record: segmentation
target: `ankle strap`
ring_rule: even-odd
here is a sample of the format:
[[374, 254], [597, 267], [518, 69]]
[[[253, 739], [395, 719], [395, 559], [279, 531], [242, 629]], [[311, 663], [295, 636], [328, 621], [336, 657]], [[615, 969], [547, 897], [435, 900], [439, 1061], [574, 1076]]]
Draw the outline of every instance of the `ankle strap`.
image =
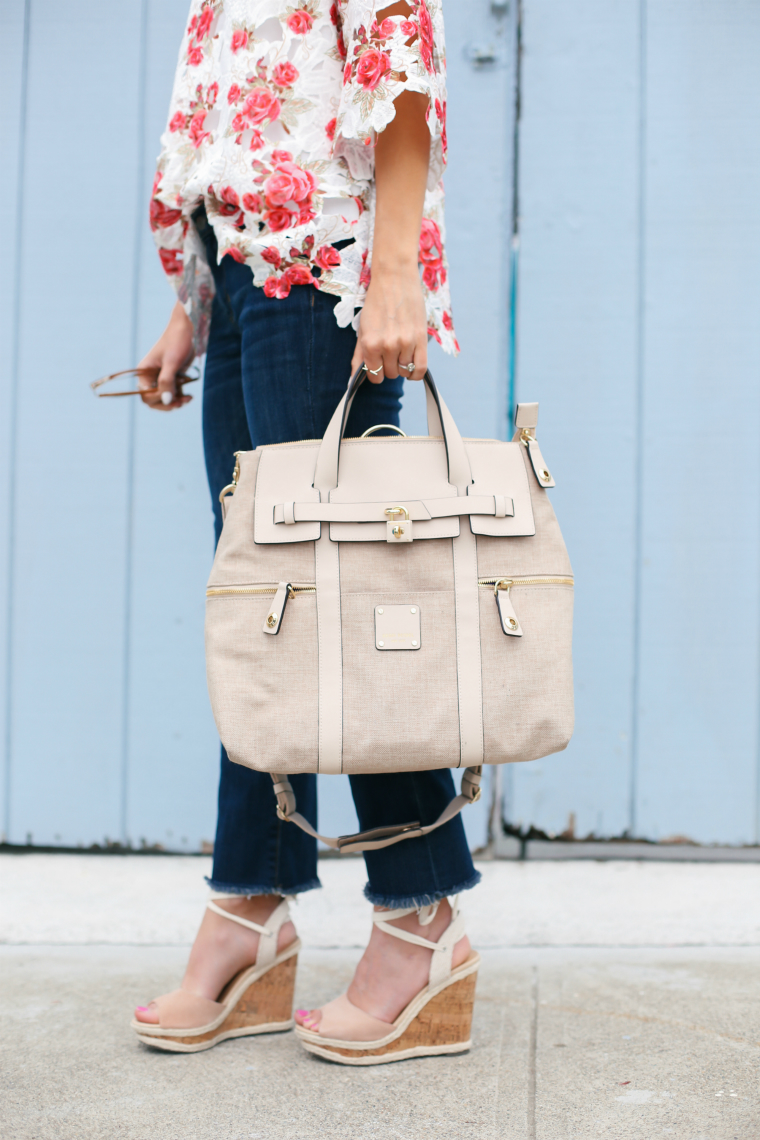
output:
[[256, 960], [256, 966], [269, 965], [277, 955], [277, 936], [283, 924], [291, 918], [287, 898], [283, 898], [263, 926], [234, 914], [216, 905], [213, 899], [218, 898], [237, 898], [246, 897], [238, 894], [214, 892], [207, 903], [207, 908], [216, 914], [260, 934], [261, 935]]
[[453, 949], [464, 933], [464, 920], [459, 910], [458, 903], [458, 895], [453, 901], [451, 921], [436, 943], [432, 941], [390, 925], [391, 921], [416, 913], [420, 915], [421, 925], [427, 925], [433, 920], [440, 904], [438, 901], [433, 906], [400, 908], [388, 911], [373, 912], [372, 922], [385, 932], [401, 940], [429, 949], [434, 952], [431, 959], [428, 985], [434, 986], [445, 980], [451, 974]]

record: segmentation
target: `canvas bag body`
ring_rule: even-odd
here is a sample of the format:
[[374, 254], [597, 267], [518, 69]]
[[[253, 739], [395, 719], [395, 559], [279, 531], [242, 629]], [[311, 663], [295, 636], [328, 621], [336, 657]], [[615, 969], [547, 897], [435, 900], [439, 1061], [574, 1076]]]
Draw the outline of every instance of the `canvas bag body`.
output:
[[[224, 525], [207, 589], [206, 644], [208, 686], [218, 731], [231, 760], [260, 771], [370, 773], [528, 761], [565, 749], [573, 730], [572, 637], [573, 586], [570, 562], [545, 486], [540, 485], [533, 446], [520, 441], [461, 440], [440, 396], [439, 435], [428, 438], [371, 437], [340, 442], [351, 391], [336, 428], [337, 413], [324, 440], [275, 445], [239, 454], [235, 494], [226, 500]], [[331, 429], [340, 464], [336, 485], [325, 491], [312, 486]], [[392, 541], [382, 509], [411, 504], [413, 541]], [[456, 443], [471, 474], [471, 484], [459, 490], [449, 481], [452, 449]], [[275, 636], [264, 631], [281, 583], [291, 585]], [[411, 648], [408, 633], [393, 633], [394, 614], [419, 626], [418, 644]], [[445, 512], [468, 508], [462, 490], [477, 504], [496, 502], [489, 515]], [[338, 582], [335, 598], [321, 586], [318, 559], [328, 562], [329, 582]], [[406, 648], [378, 648], [383, 628], [406, 643]], [[493, 580], [513, 583], [498, 596], [511, 618], [500, 613]], [[522, 635], [510, 636], [503, 630], [505, 621], [517, 622]], [[300, 518], [321, 513], [331, 519]]]

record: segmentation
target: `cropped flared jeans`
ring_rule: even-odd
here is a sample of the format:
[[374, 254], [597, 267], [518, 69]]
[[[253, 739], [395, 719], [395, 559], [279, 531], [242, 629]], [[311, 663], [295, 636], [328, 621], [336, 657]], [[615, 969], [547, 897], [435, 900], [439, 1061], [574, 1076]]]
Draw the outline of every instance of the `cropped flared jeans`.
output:
[[[321, 438], [347, 384], [356, 335], [352, 328], [339, 328], [333, 313], [337, 298], [308, 285], [292, 287], [287, 299], [268, 298], [262, 289], [252, 285], [251, 270], [227, 256], [216, 266], [216, 242], [203, 214], [195, 220], [214, 269], [216, 288], [205, 369], [203, 397], [203, 441], [218, 542], [222, 524], [218, 493], [230, 481], [235, 452], [267, 444]], [[278, 820], [271, 777], [230, 762], [223, 748], [211, 888], [241, 894], [296, 894], [319, 886], [316, 841], [291, 823]], [[364, 855], [369, 880], [364, 893], [371, 902], [385, 906], [424, 905], [475, 886], [481, 877], [474, 869], [460, 816], [430, 834]], [[351, 789], [361, 830], [416, 820], [431, 824], [455, 793], [451, 770], [445, 770], [350, 776]], [[398, 424], [402, 390], [401, 378], [361, 386], [350, 413], [346, 435], [355, 437], [374, 424]], [[302, 774], [290, 776], [300, 812], [317, 827], [317, 776]]]

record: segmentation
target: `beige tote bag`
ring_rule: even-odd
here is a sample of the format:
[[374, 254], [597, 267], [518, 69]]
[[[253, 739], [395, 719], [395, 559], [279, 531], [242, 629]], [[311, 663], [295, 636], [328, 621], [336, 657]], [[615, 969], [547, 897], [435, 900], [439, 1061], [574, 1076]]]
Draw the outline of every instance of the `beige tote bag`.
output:
[[482, 765], [532, 760], [566, 748], [573, 729], [572, 634], [573, 580], [567, 552], [546, 489], [555, 486], [535, 439], [538, 404], [518, 404], [514, 440], [463, 440], [429, 373], [426, 378], [429, 437], [373, 436], [342, 439], [353, 397], [367, 375], [363, 367], [353, 378], [322, 439], [267, 446], [238, 454], [233, 484], [222, 493], [225, 521], [207, 589], [206, 644], [208, 685], [217, 728], [231, 760], [273, 776], [280, 815], [317, 834], [297, 812], [287, 773], [371, 773], [463, 767], [462, 792], [430, 828], [414, 823], [324, 842], [345, 852], [382, 846], [436, 828], [478, 797]]

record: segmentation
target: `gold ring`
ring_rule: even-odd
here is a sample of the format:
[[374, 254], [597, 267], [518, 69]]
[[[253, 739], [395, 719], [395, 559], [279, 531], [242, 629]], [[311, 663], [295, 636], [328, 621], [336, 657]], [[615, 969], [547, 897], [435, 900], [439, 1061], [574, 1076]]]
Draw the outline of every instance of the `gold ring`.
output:
[[371, 369], [367, 368], [367, 370], [370, 374], [377, 375], [382, 371], [382, 365], [376, 369]]

